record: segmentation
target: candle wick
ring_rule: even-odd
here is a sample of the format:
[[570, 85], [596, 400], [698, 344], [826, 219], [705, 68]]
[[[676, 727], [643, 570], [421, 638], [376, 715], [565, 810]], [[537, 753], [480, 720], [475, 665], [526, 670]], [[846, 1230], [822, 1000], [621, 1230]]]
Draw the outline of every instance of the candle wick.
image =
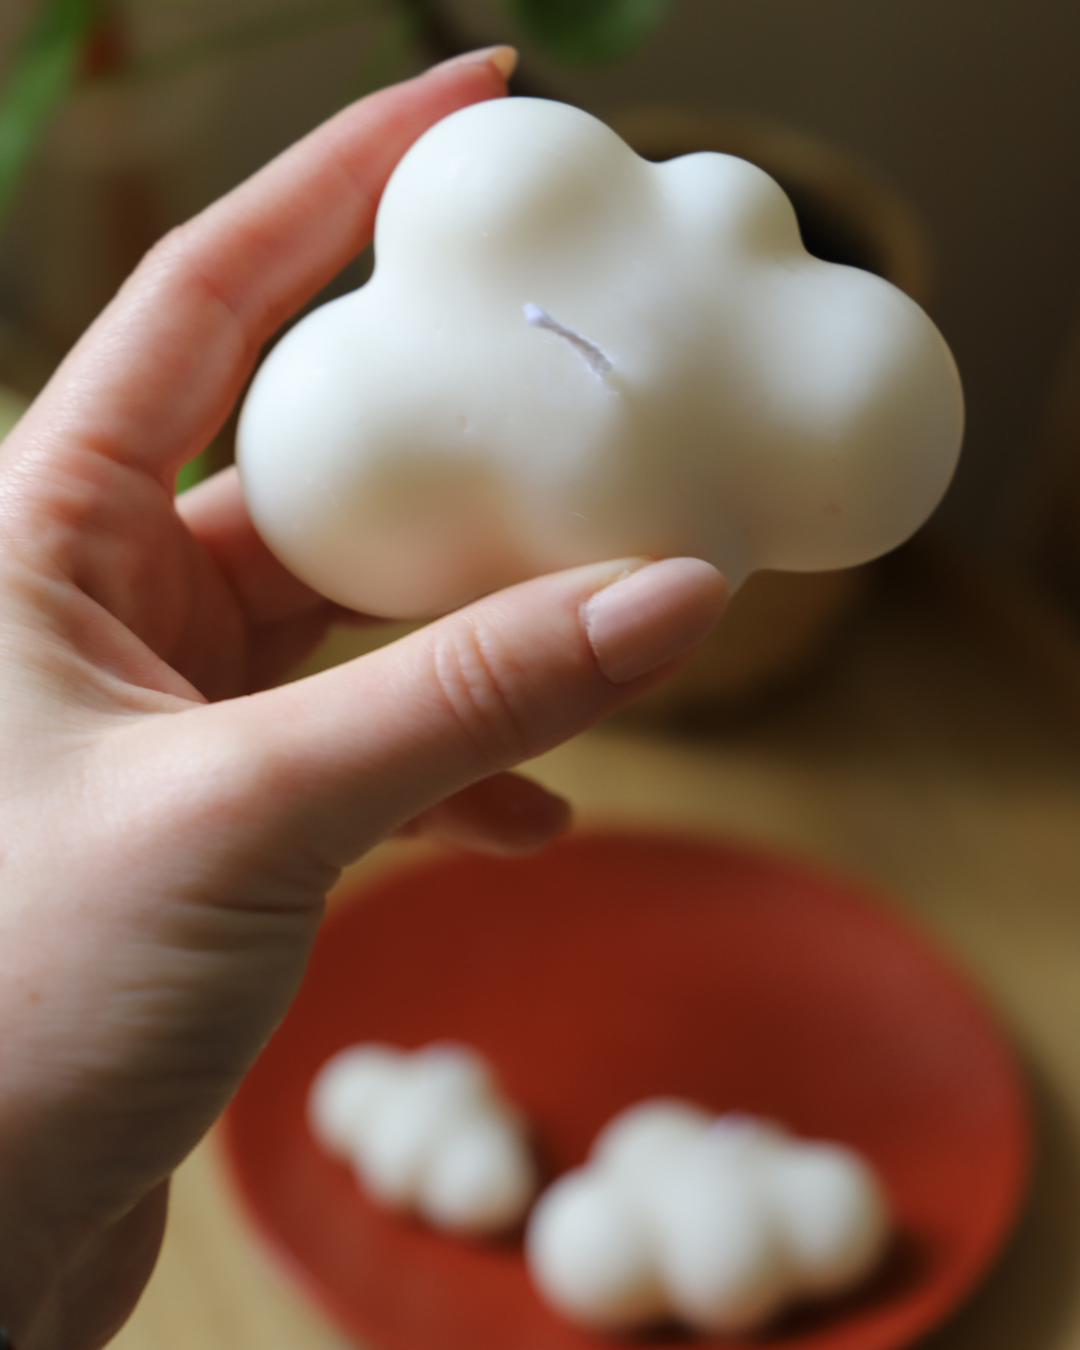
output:
[[523, 306], [523, 313], [526, 320], [530, 325], [550, 331], [567, 340], [578, 352], [595, 375], [602, 379], [613, 370], [613, 361], [601, 348], [573, 330], [561, 324], [542, 308], [530, 301]]

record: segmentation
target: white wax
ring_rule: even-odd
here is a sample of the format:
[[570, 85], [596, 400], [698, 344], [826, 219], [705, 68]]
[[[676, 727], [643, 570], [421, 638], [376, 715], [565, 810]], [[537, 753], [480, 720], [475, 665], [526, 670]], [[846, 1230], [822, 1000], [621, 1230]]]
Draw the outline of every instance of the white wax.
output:
[[806, 1145], [777, 1159], [769, 1179], [775, 1195], [778, 1221], [787, 1249], [792, 1253], [801, 1291], [816, 1295], [826, 1295], [846, 1289], [876, 1262], [889, 1226], [887, 1206], [881, 1187], [864, 1161], [854, 1151], [835, 1145]]
[[712, 1125], [713, 1117], [701, 1107], [676, 1099], [650, 1099], [622, 1112], [603, 1129], [593, 1144], [591, 1156], [601, 1166], [632, 1181], [651, 1174], [670, 1159], [699, 1141]]
[[788, 1253], [767, 1206], [761, 1204], [756, 1175], [744, 1168], [716, 1159], [711, 1164], [698, 1153], [673, 1166], [651, 1193], [648, 1214], [656, 1239], [659, 1265], [672, 1310], [694, 1327], [718, 1333], [735, 1333], [751, 1330], [769, 1320], [782, 1305], [790, 1291], [791, 1272]]
[[356, 1137], [371, 1117], [373, 1108], [391, 1082], [395, 1080], [402, 1053], [393, 1048], [375, 1043], [346, 1047], [324, 1064], [313, 1084], [308, 1099], [308, 1120], [312, 1131], [324, 1148], [331, 1152], [345, 1154], [352, 1148]]
[[496, 1233], [517, 1224], [524, 1215], [536, 1189], [536, 1171], [521, 1115], [502, 1095], [486, 1063], [469, 1047], [439, 1042], [409, 1054], [378, 1045], [352, 1046], [330, 1059], [313, 1081], [308, 1106], [312, 1132], [327, 1150], [348, 1159], [368, 1192], [388, 1207], [417, 1212], [435, 1226], [465, 1235]]
[[563, 1176], [540, 1198], [530, 1219], [525, 1240], [530, 1273], [539, 1291], [563, 1314], [589, 1327], [629, 1331], [667, 1314], [708, 1333], [737, 1334], [759, 1330], [793, 1299], [833, 1295], [864, 1279], [880, 1259], [889, 1237], [889, 1214], [883, 1190], [866, 1162], [846, 1146], [796, 1140], [774, 1124], [746, 1116], [713, 1117], [689, 1103], [663, 1099], [640, 1103], [614, 1119], [599, 1135], [586, 1165]]
[[562, 1313], [587, 1326], [608, 1330], [629, 1329], [653, 1320], [667, 1311], [668, 1299], [659, 1271], [653, 1237], [633, 1201], [588, 1168], [566, 1173], [541, 1195], [530, 1216], [526, 1237], [527, 1258], [532, 1278], [542, 1292]]
[[526, 1212], [536, 1190], [535, 1169], [517, 1121], [508, 1115], [486, 1111], [459, 1118], [434, 1151], [416, 1198], [420, 1212], [435, 1226], [463, 1233], [483, 1234], [502, 1231], [517, 1224]]
[[743, 160], [710, 152], [650, 165], [589, 114], [558, 103], [512, 97], [461, 109], [421, 136], [392, 174], [377, 215], [375, 274], [365, 287], [305, 317], [275, 348], [254, 380], [239, 426], [238, 459], [251, 516], [267, 543], [296, 574], [330, 598], [363, 611], [405, 618], [436, 615], [501, 585], [576, 564], [631, 555], [703, 557], [738, 584], [753, 568], [828, 569], [858, 563], [894, 547], [923, 523], [946, 489], [959, 451], [964, 409], [954, 362], [935, 327], [912, 301], [876, 275], [815, 260], [803, 250], [791, 204], [769, 176]]

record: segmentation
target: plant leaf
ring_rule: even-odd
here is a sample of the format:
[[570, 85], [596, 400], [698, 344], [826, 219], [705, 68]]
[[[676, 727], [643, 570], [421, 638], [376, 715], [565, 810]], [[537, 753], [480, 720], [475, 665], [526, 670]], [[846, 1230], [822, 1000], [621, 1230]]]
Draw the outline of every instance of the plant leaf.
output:
[[64, 98], [76, 77], [82, 45], [97, 15], [96, 0], [46, 0], [24, 35], [0, 99], [0, 220], [4, 216], [34, 145], [52, 115]]
[[662, 19], [669, 6], [669, 0], [508, 0], [511, 10], [527, 33], [556, 56], [574, 62], [605, 62], [624, 56], [642, 41]]
[[178, 495], [196, 485], [212, 474], [213, 470], [213, 454], [214, 446], [210, 445], [178, 470], [174, 492]]

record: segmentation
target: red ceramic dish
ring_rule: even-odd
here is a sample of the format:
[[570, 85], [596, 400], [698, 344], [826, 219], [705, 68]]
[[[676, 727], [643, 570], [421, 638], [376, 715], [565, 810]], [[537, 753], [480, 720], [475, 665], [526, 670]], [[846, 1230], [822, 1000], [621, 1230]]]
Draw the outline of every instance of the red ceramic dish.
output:
[[[581, 1161], [599, 1128], [621, 1108], [649, 1095], [679, 1095], [719, 1111], [737, 1109], [774, 1117], [801, 1135], [846, 1141], [869, 1155], [886, 1182], [900, 1226], [893, 1254], [874, 1282], [849, 1300], [794, 1313], [754, 1344], [805, 1350], [887, 1350], [910, 1343], [955, 1307], [992, 1262], [1017, 1212], [1028, 1164], [1029, 1123], [1022, 1081], [1009, 1046], [971, 986], [923, 938], [858, 889], [797, 865], [743, 849], [667, 836], [580, 834], [533, 858], [509, 861], [457, 855], [397, 873], [361, 890], [327, 919], [296, 1003], [244, 1083], [225, 1118], [225, 1147], [237, 1185], [257, 1228], [340, 1327], [378, 1350], [595, 1350], [597, 1339], [562, 1322], [532, 1292], [518, 1244], [465, 1245], [377, 1208], [358, 1191], [347, 1169], [320, 1152], [305, 1127], [305, 1099], [312, 1076], [331, 1053], [352, 1042], [378, 1038], [407, 1048], [450, 1037], [479, 1047], [532, 1119], [545, 1167], [553, 1175]], [[654, 1350], [686, 1341], [673, 1332], [648, 1338]]]

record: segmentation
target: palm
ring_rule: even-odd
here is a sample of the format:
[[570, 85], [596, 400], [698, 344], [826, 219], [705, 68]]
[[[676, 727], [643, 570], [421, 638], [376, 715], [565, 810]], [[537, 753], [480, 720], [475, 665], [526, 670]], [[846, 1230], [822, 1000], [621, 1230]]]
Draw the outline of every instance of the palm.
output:
[[[90, 528], [82, 530], [87, 552], [82, 565], [82, 588], [205, 698], [212, 701], [255, 691], [273, 683], [315, 643], [336, 609], [293, 578], [269, 555], [252, 528], [241, 503], [235, 472], [229, 472], [177, 502], [160, 482], [136, 469], [113, 465], [109, 475], [125, 481], [107, 485], [91, 504]], [[94, 550], [95, 540], [113, 541], [107, 549]]]
[[[175, 502], [166, 482], [139, 466], [116, 462], [75, 436], [53, 449], [47, 467], [32, 462], [4, 503], [4, 515], [30, 545], [28, 562], [42, 575], [65, 574], [78, 654], [96, 664], [107, 650], [110, 668], [130, 683], [166, 694], [217, 700], [255, 691], [274, 682], [315, 643], [337, 610], [287, 573], [268, 553], [252, 528], [242, 504], [235, 472], [228, 472]], [[41, 618], [30, 608], [24, 618], [34, 626]]]
[[206, 547], [194, 537], [163, 493], [151, 512], [123, 526], [132, 547], [131, 563], [138, 580], [125, 597], [114, 597], [113, 603], [123, 610], [117, 615], [140, 640], [210, 701], [237, 696], [269, 683], [262, 671], [255, 672], [255, 650], [259, 642], [259, 625], [249, 618], [220, 565]]

